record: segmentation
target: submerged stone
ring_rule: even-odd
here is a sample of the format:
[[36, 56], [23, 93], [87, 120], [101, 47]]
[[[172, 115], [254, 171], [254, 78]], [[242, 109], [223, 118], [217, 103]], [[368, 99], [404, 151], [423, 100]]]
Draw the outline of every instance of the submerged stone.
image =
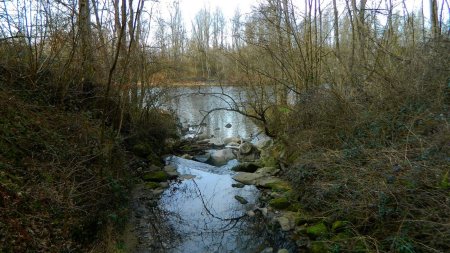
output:
[[235, 183], [237, 184], [232, 184], [232, 187], [237, 188], [242, 188], [246, 185], [239, 183]]
[[240, 202], [242, 204], [248, 204], [248, 201], [244, 198], [242, 196], [236, 195], [233, 197]]

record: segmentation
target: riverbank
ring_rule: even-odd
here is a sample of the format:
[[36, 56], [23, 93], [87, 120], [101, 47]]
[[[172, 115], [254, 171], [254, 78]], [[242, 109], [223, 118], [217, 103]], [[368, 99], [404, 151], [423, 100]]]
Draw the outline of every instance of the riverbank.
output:
[[[136, 171], [140, 164], [157, 161], [162, 148], [154, 142], [161, 143], [166, 136], [164, 131], [159, 131], [159, 136], [152, 135], [153, 128], [164, 128], [156, 122], [148, 125], [146, 135], [135, 131], [133, 124], [124, 120], [123, 124], [127, 134], [117, 134], [117, 130], [112, 126], [103, 126], [100, 110], [103, 103], [95, 100], [99, 97], [90, 92], [90, 98], [82, 97], [78, 99], [74, 96], [63, 104], [55, 103], [47, 86], [36, 89], [21, 89], [19, 84], [12, 87], [4, 85], [0, 87], [0, 191], [0, 252], [60, 252], [64, 251], [77, 252], [115, 252], [123, 246], [119, 237], [129, 215], [129, 202], [130, 190], [135, 181]], [[114, 108], [114, 103], [112, 99], [109, 104]], [[165, 120], [166, 125], [171, 121]], [[171, 128], [166, 126], [165, 131]], [[136, 140], [141, 140], [144, 145]]]

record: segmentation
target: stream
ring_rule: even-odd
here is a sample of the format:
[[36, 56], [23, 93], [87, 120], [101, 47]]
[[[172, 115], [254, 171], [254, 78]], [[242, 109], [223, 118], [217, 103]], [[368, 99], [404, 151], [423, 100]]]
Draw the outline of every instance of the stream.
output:
[[[240, 163], [235, 159], [230, 161], [226, 164], [219, 167], [175, 156], [166, 158], [166, 163], [175, 167], [180, 175], [179, 180], [172, 181], [161, 195], [152, 214], [148, 216], [145, 222], [141, 221], [139, 228], [149, 240], [159, 241], [159, 247], [152, 245], [141, 245], [139, 252], [171, 252], [175, 253], [230, 252], [260, 252], [273, 243], [273, 236], [268, 233], [261, 214], [251, 217], [246, 215], [248, 211], [253, 210], [259, 205], [258, 200], [260, 193], [256, 186], [248, 185], [241, 188], [233, 187], [236, 182], [231, 178], [235, 173], [230, 169]], [[216, 111], [204, 117], [207, 111], [215, 108], [226, 107], [231, 99], [240, 100], [246, 94], [237, 87], [190, 87], [174, 88], [169, 96], [173, 98], [170, 103], [171, 109], [174, 110], [187, 131], [185, 137], [190, 137], [202, 134], [208, 137], [222, 138], [233, 137], [257, 141], [259, 129], [252, 121], [235, 112], [222, 110]], [[242, 204], [234, 196], [243, 197], [248, 203]], [[147, 230], [157, 231], [158, 236], [154, 237], [155, 233], [147, 232]], [[140, 198], [146, 199], [145, 193], [141, 192]], [[224, 96], [218, 96], [219, 93], [228, 94]]]

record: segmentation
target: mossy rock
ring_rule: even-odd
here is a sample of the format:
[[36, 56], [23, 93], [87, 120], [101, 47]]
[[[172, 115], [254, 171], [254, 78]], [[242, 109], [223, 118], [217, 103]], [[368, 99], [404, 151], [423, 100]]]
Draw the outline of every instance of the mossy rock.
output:
[[314, 238], [323, 237], [327, 235], [328, 234], [328, 230], [326, 226], [323, 222], [313, 225], [308, 227], [306, 231], [306, 232], [308, 235], [309, 236], [314, 239]]
[[168, 174], [163, 171], [155, 171], [157, 172], [152, 172], [146, 173], [143, 177], [143, 178], [145, 181], [158, 182], [163, 182], [168, 180]]
[[327, 244], [325, 242], [319, 241], [312, 241], [309, 250], [309, 252], [314, 253], [320, 253], [329, 252], [329, 248]]
[[293, 203], [287, 208], [288, 211], [297, 212], [301, 210], [302, 208], [301, 204], [297, 202]]
[[278, 182], [268, 183], [264, 186], [274, 191], [281, 192], [286, 192], [291, 190], [291, 186], [286, 182], [282, 181]]
[[284, 197], [279, 197], [281, 198], [276, 198], [269, 201], [269, 205], [276, 209], [278, 209], [282, 210], [287, 208], [291, 205], [288, 199]]
[[149, 189], [155, 189], [160, 187], [160, 184], [156, 182], [147, 182], [146, 184], [145, 182], [145, 187]]
[[298, 213], [295, 219], [295, 224], [298, 226], [304, 225], [305, 224], [314, 222], [315, 219], [310, 217], [310, 216], [304, 214]]

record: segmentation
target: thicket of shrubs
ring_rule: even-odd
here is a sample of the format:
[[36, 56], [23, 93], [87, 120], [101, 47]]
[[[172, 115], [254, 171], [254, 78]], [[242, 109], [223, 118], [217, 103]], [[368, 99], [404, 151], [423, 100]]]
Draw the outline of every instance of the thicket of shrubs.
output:
[[446, 252], [450, 250], [450, 186], [449, 182], [450, 126], [450, 60], [448, 56], [450, 45], [447, 41], [436, 44], [431, 43], [415, 51], [408, 62], [398, 62], [392, 72], [383, 74], [382, 78], [372, 78], [359, 87], [342, 89], [332, 88], [319, 88], [306, 93], [296, 107], [287, 112], [278, 114], [273, 125], [284, 151], [282, 161], [290, 165], [285, 174], [295, 189], [293, 198], [299, 202], [305, 215], [323, 220], [330, 225], [336, 221], [344, 221], [348, 224], [345, 237], [336, 238], [332, 233], [319, 239], [330, 251], [395, 252]]

